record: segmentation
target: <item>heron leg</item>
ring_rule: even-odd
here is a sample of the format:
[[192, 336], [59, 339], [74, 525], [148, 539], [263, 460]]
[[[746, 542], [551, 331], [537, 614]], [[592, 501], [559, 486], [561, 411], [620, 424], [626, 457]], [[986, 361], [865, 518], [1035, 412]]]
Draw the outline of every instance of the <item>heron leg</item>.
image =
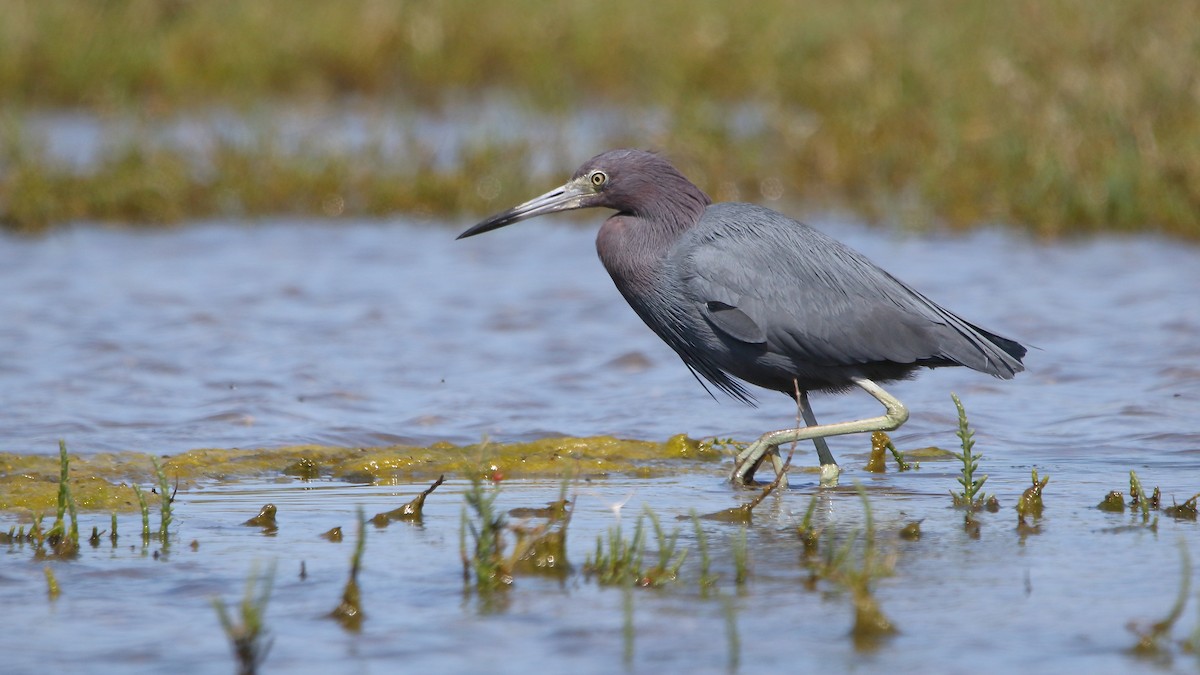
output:
[[[828, 444], [822, 436], [812, 439], [817, 451], [821, 469], [821, 485], [829, 483], [835, 485], [840, 472], [829, 448]], [[748, 484], [753, 480], [753, 476], [766, 458], [770, 457], [777, 477], [781, 474], [785, 463], [777, 446], [768, 450], [755, 464], [745, 471], [742, 481]], [[797, 383], [795, 395], [798, 411], [797, 426], [802, 419], [807, 427], [819, 426], [809, 402], [808, 392], [800, 390]], [[787, 480], [785, 476], [780, 482], [782, 487], [787, 488]]]
[[[755, 473], [761, 466], [764, 460], [770, 458], [776, 477], [778, 477], [783, 473], [786, 462], [782, 457], [778, 446], [769, 449], [757, 458], [757, 461], [745, 471], [742, 480], [742, 484], [751, 484]], [[785, 475], [779, 481], [779, 488], [785, 489], [789, 486]]]
[[[749, 482], [758, 466], [769, 452], [775, 452], [777, 458], [779, 445], [802, 440], [814, 440], [822, 467], [822, 483], [826, 482], [826, 473], [832, 473], [835, 482], [838, 468], [823, 438], [831, 436], [876, 431], [891, 431], [902, 425], [908, 418], [908, 410], [901, 402], [872, 381], [862, 377], [855, 377], [851, 380], [885, 406], [886, 412], [882, 416], [859, 420], [820, 425], [815, 424], [815, 419], [804, 393], [799, 398], [801, 411], [807, 426], [802, 428], [791, 428], [765, 433], [737, 456], [730, 482], [743, 485]], [[831, 465], [833, 470], [825, 469]], [[778, 468], [782, 464], [773, 464]]]
[[[824, 437], [816, 437], [812, 439], [817, 451], [819, 463], [822, 465], [836, 465], [836, 462]], [[808, 392], [801, 392], [799, 403], [803, 419], [807, 427], [815, 427], [819, 425], [809, 402]]]
[[[836, 485], [840, 471], [832, 455], [827, 442], [823, 437], [817, 437], [812, 439], [817, 451], [821, 469], [821, 477], [820, 481], [822, 485]], [[745, 471], [742, 480], [745, 485], [751, 483], [755, 474], [766, 458], [770, 457], [777, 478], [783, 470], [784, 462], [778, 447], [769, 449], [755, 464]], [[809, 427], [819, 426], [808, 398], [808, 392], [799, 390], [798, 385], [795, 394], [798, 411], [797, 426], [801, 420]], [[787, 488], [787, 480], [785, 476], [780, 482], [782, 487]]]
[[[824, 437], [819, 436], [812, 439], [817, 452], [820, 469], [820, 485], [836, 486], [841, 471], [834, 458]], [[814, 427], [819, 426], [809, 402], [807, 391], [801, 391], [798, 401], [803, 419], [807, 427]]]

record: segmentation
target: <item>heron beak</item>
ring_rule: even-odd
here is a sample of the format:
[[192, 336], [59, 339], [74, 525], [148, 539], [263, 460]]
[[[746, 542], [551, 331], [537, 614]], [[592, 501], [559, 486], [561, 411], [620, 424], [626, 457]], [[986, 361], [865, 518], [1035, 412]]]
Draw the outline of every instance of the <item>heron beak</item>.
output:
[[585, 179], [576, 179], [533, 199], [486, 219], [460, 234], [456, 239], [462, 239], [491, 231], [530, 218], [546, 214], [585, 208], [588, 205], [583, 203], [584, 198], [595, 193]]

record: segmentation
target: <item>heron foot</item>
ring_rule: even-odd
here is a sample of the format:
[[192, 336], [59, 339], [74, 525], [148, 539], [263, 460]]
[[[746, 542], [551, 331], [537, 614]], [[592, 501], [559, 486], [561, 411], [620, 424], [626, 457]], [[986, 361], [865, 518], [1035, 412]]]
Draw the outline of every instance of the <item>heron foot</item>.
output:
[[773, 468], [780, 487], [786, 489], [788, 485], [786, 474], [785, 463], [780, 454], [777, 446], [772, 446], [759, 439], [745, 449], [735, 458], [733, 471], [730, 478], [731, 483], [739, 486], [750, 487], [755, 485], [754, 476], [764, 461], [769, 458]]
[[820, 465], [820, 474], [819, 483], [820, 487], [837, 487], [839, 482], [840, 473], [840, 467], [835, 463]]
[[[788, 481], [785, 471], [785, 464], [776, 445], [760, 451], [761, 438], [746, 449], [735, 459], [733, 471], [730, 478], [731, 483], [743, 487], [755, 487], [754, 476], [765, 460], [770, 459], [776, 476], [779, 480], [780, 488], [788, 488]], [[819, 465], [819, 487], [838, 487], [841, 470], [838, 464], [832, 462]]]
[[853, 377], [852, 381], [885, 406], [886, 413], [880, 417], [822, 425], [815, 425], [815, 419], [807, 405], [807, 397], [801, 395], [799, 399], [804, 419], [809, 426], [766, 433], [737, 455], [731, 482], [745, 486], [767, 453], [774, 452], [773, 463], [779, 472], [781, 465], [777, 450], [779, 446], [803, 440], [813, 440], [816, 446], [821, 467], [821, 486], [836, 485], [840, 471], [824, 439], [831, 436], [878, 431], [891, 431], [899, 427], [908, 419], [909, 413], [903, 404], [870, 380], [862, 377]]

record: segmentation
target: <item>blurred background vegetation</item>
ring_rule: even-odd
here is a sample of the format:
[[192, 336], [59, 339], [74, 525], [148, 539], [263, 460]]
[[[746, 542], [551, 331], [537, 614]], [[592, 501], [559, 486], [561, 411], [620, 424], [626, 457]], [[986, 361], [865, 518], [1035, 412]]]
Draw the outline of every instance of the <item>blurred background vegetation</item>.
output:
[[[501, 1], [135, 0], [83, 1], [5, 0], [0, 23], [0, 223], [26, 233], [67, 222], [99, 220], [156, 225], [194, 218], [306, 213], [336, 216], [406, 212], [430, 216], [481, 215], [548, 189], [591, 154], [621, 145], [661, 150], [716, 199], [798, 201], [802, 210], [834, 209], [909, 227], [1013, 226], [1044, 236], [1099, 231], [1151, 231], [1200, 240], [1200, 3], [1056, 1], [890, 3], [873, 1], [773, 0], [737, 4], [712, 0]], [[319, 121], [357, 110], [399, 121], [401, 142], [324, 143], [301, 127], [280, 128], [273, 121], [296, 109]], [[99, 149], [84, 161], [69, 161], [52, 151], [61, 127], [82, 119], [101, 130]], [[219, 128], [232, 114], [241, 133], [212, 136], [199, 150], [155, 132], [183, 120]], [[480, 135], [448, 142], [464, 112], [498, 105], [504, 112]]]

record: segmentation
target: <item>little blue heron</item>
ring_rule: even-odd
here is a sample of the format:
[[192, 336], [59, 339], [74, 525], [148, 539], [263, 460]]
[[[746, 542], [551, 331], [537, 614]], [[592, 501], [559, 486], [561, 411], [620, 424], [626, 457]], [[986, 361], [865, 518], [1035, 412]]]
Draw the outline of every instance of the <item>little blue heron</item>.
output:
[[[910, 378], [918, 368], [963, 366], [1007, 380], [1022, 370], [1026, 347], [970, 324], [886, 272], [855, 251], [815, 229], [766, 208], [746, 203], [715, 203], [660, 155], [636, 150], [612, 150], [587, 160], [563, 186], [480, 222], [458, 236], [467, 238], [539, 215], [598, 206], [616, 210], [600, 227], [596, 242], [598, 254], [620, 293], [646, 324], [679, 355], [701, 384], [706, 380], [730, 396], [753, 405], [753, 397], [738, 380], [792, 396], [807, 426], [766, 433], [737, 455], [731, 481], [749, 483], [762, 460], [769, 455], [778, 476], [785, 470], [777, 447], [810, 438], [815, 444], [824, 482], [836, 482], [839, 470], [825, 440], [827, 436], [896, 429], [907, 420], [908, 410], [876, 383]], [[809, 391], [843, 392], [856, 384], [886, 407], [884, 416], [818, 426], [808, 399]]]

